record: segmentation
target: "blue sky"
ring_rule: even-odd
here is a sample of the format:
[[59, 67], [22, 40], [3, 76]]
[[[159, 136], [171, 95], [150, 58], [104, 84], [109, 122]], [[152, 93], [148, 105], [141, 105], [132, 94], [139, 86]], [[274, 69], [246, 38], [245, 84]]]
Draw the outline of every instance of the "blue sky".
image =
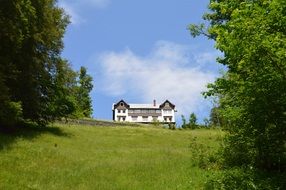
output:
[[78, 70], [82, 66], [87, 67], [89, 74], [93, 77], [95, 89], [91, 92], [94, 112], [93, 117], [99, 119], [112, 119], [111, 104], [123, 99], [130, 103], [152, 103], [154, 98], [159, 103], [168, 99], [176, 105], [177, 111], [177, 118], [179, 122], [181, 113], [188, 116], [192, 111], [196, 113], [200, 121], [209, 115], [211, 103], [203, 99], [201, 92], [205, 90], [206, 84], [214, 81], [222, 67], [217, 64], [215, 60], [220, 54], [214, 47], [214, 42], [203, 37], [192, 38], [187, 29], [188, 23], [202, 23], [202, 16], [207, 10], [208, 0], [193, 1], [189, 0], [146, 0], [142, 1], [130, 0], [59, 0], [59, 5], [64, 8], [71, 17], [71, 23], [68, 27], [64, 40], [65, 45], [63, 56], [69, 60], [73, 68]]

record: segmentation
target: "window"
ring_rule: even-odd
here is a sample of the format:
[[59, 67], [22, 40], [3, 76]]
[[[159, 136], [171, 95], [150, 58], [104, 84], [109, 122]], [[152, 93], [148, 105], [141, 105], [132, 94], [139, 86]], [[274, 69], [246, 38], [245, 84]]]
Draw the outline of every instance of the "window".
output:
[[167, 122], [171, 122], [172, 121], [172, 117], [164, 117], [164, 121]]
[[149, 110], [149, 113], [155, 113], [155, 110]]
[[145, 113], [149, 113], [147, 111], [149, 110], [143, 110], [140, 112]]
[[125, 111], [127, 110], [122, 110], [123, 113], [127, 112]]
[[156, 110], [156, 113], [161, 113], [161, 110]]
[[164, 114], [172, 114], [172, 110], [163, 110]]
[[121, 110], [118, 110], [118, 113], [121, 113]]
[[141, 110], [134, 110], [134, 113], [141, 113]]
[[128, 113], [134, 113], [134, 110], [128, 110]]
[[122, 118], [124, 122], [126, 119], [125, 117]]
[[137, 121], [137, 116], [132, 116], [132, 121]]
[[122, 102], [121, 101], [120, 106], [124, 106], [124, 103]]

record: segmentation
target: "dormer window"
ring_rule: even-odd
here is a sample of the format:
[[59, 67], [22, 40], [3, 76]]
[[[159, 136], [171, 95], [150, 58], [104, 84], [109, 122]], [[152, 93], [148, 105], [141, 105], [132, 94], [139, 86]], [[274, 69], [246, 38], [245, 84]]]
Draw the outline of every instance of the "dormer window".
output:
[[121, 101], [120, 106], [124, 106], [124, 103], [122, 102]]

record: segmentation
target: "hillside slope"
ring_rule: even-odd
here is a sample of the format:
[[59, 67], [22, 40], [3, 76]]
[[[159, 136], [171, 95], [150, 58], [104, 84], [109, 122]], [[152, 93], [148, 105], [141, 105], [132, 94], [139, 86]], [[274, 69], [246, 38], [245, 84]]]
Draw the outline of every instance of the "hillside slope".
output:
[[197, 130], [191, 131], [160, 129], [162, 128], [132, 127], [93, 127], [57, 124], [57, 125], [45, 128], [31, 128], [9, 134], [0, 133], [0, 189], [157, 189], [201, 189], [207, 177], [215, 172], [206, 167], [199, 167], [203, 162], [204, 156], [216, 150], [223, 134], [217, 130]]

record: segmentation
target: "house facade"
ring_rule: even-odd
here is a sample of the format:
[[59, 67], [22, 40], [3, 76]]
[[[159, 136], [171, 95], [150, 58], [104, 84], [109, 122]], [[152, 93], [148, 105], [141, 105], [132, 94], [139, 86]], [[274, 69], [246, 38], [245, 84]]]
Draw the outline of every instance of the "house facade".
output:
[[113, 120], [116, 121], [129, 122], [146, 123], [150, 123], [156, 121], [164, 123], [175, 123], [175, 105], [171, 103], [171, 102], [167, 100], [161, 104], [157, 104], [155, 100], [154, 99], [153, 104], [129, 104], [123, 100], [120, 100], [120, 101], [112, 106], [113, 116]]

